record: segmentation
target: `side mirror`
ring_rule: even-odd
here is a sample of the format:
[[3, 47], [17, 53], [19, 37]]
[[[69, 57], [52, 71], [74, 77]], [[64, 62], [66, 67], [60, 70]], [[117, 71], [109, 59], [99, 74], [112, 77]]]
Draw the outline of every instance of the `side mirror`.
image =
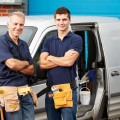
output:
[[36, 73], [36, 77], [40, 79], [47, 79], [47, 70], [45, 69], [40, 69], [40, 65], [39, 60], [36, 64], [35, 69]]

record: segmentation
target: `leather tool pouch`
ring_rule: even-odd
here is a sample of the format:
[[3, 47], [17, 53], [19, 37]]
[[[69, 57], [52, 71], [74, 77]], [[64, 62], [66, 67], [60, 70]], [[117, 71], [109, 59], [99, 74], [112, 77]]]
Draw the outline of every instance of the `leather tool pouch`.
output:
[[69, 83], [65, 84], [61, 84], [57, 85], [54, 86], [58, 88], [62, 91], [57, 92], [53, 92], [53, 96], [55, 107], [56, 109], [66, 107], [72, 107], [73, 106], [72, 95], [72, 90]]
[[4, 97], [5, 107], [5, 111], [8, 112], [14, 112], [19, 110], [20, 109], [18, 97], [16, 93], [10, 93], [12, 94], [8, 94]]

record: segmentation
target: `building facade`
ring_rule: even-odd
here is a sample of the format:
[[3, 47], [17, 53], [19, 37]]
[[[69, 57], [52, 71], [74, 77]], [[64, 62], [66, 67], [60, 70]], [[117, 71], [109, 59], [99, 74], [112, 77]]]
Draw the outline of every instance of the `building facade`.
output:
[[12, 12], [16, 11], [20, 11], [26, 14], [27, 16], [28, 14], [28, 0], [0, 0], [0, 16], [7, 16]]
[[71, 12], [71, 14], [84, 15], [92, 15], [105, 16], [109, 16], [120, 17], [120, 0], [34, 0], [36, 1], [32, 0], [29, 0], [29, 9], [28, 11], [29, 15], [33, 15], [48, 14], [53, 14], [55, 10], [59, 7], [64, 6], [68, 8]]
[[53, 16], [54, 11], [59, 7], [63, 6], [68, 8], [71, 12], [72, 15], [80, 15], [87, 16], [85, 15], [102, 16], [108, 16], [119, 17], [120, 19], [120, 0], [0, 0], [0, 16], [8, 16], [10, 12], [17, 11], [17, 10], [21, 11], [27, 15], [35, 15], [52, 14]]

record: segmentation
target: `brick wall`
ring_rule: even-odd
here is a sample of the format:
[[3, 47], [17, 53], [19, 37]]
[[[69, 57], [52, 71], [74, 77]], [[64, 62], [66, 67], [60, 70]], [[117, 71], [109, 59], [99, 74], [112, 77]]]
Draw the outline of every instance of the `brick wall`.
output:
[[24, 13], [24, 5], [0, 5], [0, 16], [8, 16], [9, 14], [10, 13], [16, 11], [20, 11]]

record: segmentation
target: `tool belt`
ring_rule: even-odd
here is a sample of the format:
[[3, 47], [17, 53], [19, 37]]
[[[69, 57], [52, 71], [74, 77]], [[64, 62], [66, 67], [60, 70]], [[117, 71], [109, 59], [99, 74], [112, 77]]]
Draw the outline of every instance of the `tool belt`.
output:
[[72, 107], [73, 106], [72, 95], [72, 90], [69, 83], [65, 84], [54, 85], [54, 87], [58, 88], [60, 91], [53, 92], [53, 96], [54, 104], [56, 109], [66, 107]]
[[29, 88], [27, 84], [26, 86], [14, 87], [8, 86], [4, 86], [0, 87], [0, 105], [3, 107], [5, 107], [5, 111], [8, 112], [14, 112], [19, 110], [20, 108], [18, 96], [18, 94], [21, 95], [25, 96], [25, 95], [29, 94], [27, 93], [33, 94], [33, 93], [30, 87]]

